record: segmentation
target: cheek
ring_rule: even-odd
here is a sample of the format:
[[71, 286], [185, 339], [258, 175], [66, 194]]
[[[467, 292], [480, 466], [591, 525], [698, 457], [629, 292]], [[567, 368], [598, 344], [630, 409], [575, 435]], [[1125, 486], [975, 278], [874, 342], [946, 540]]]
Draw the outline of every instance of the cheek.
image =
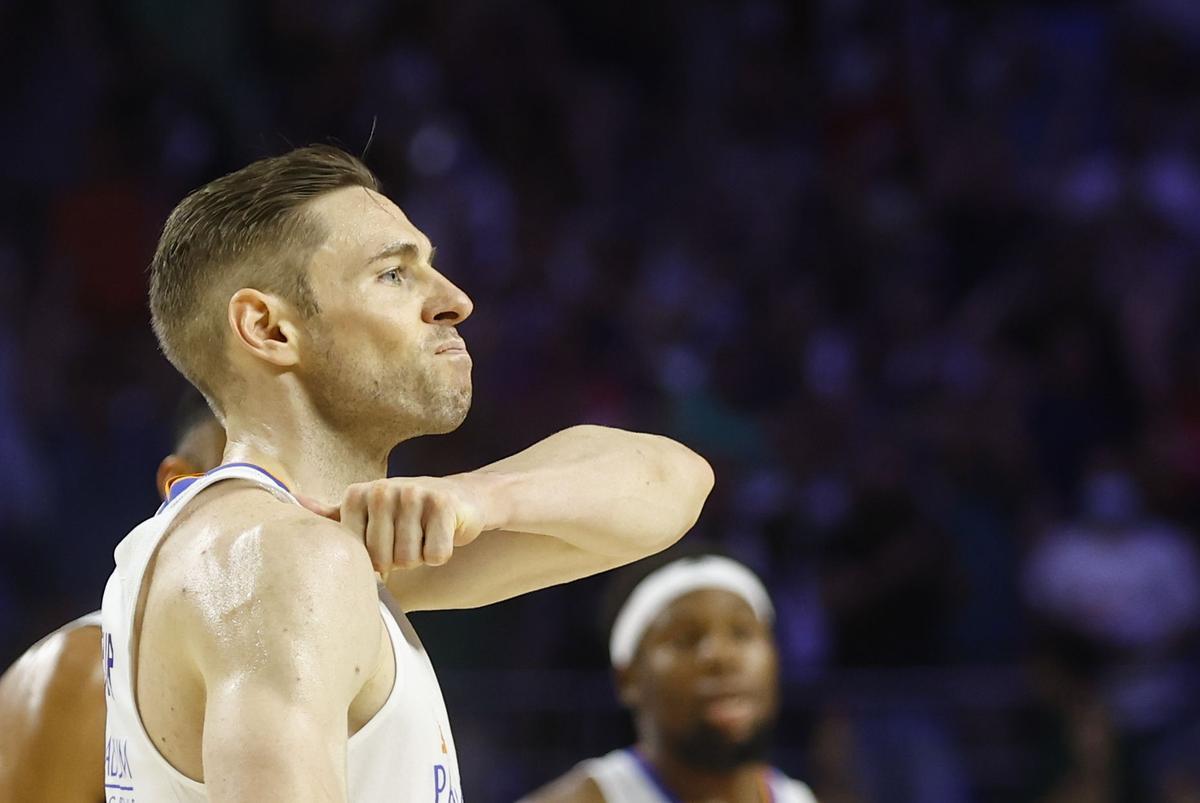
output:
[[648, 694], [643, 703], [659, 710], [668, 710], [687, 700], [694, 677], [695, 671], [687, 659], [669, 650], [663, 649], [652, 652], [648, 657]]
[[778, 696], [778, 686], [779, 664], [777, 651], [768, 643], [764, 641], [747, 648], [745, 663], [745, 670], [768, 694], [771, 700]]
[[322, 312], [319, 327], [320, 338], [330, 351], [343, 355], [359, 353], [369, 356], [384, 356], [414, 349], [412, 327], [405, 327], [399, 317], [396, 310], [380, 310], [365, 303], [359, 306], [337, 308]]

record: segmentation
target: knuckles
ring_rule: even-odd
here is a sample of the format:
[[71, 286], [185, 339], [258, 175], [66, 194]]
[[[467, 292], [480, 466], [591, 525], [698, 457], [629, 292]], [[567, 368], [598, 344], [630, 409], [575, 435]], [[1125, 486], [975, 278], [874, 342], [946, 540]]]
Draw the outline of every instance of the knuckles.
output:
[[375, 517], [388, 515], [393, 521], [387, 529], [393, 538], [383, 538], [379, 529], [369, 526], [361, 533], [375, 569], [382, 572], [415, 568], [422, 565], [439, 566], [449, 561], [456, 546], [469, 543], [477, 533], [459, 533], [443, 516], [457, 512], [458, 498], [442, 479], [426, 477], [387, 479], [355, 484], [347, 487], [341, 509], [360, 512], [366, 524]]

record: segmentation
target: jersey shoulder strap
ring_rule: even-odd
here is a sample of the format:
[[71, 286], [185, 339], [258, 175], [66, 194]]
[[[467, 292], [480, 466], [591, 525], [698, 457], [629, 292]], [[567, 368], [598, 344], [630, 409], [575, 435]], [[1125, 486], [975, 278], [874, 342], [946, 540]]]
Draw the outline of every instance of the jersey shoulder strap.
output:
[[671, 798], [663, 795], [651, 778], [647, 776], [636, 756], [629, 749], [619, 749], [602, 756], [581, 763], [580, 767], [597, 785], [607, 803], [672, 803]]

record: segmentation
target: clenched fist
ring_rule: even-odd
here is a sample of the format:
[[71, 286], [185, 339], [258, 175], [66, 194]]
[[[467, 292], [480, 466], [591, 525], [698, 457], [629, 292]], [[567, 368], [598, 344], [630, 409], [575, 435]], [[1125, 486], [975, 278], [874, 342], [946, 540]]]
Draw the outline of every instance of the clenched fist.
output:
[[355, 484], [348, 487], [340, 506], [332, 507], [305, 497], [300, 498], [301, 503], [312, 512], [341, 523], [363, 540], [376, 571], [385, 576], [394, 569], [405, 569], [423, 565], [439, 566], [449, 561], [455, 547], [471, 544], [483, 529], [483, 518], [476, 490], [462, 479], [453, 477], [400, 477]]

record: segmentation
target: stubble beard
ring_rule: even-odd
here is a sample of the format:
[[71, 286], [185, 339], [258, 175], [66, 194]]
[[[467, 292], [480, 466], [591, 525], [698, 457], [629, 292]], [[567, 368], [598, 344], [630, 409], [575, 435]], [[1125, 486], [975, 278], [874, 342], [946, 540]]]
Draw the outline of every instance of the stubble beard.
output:
[[752, 732], [742, 739], [732, 740], [718, 729], [704, 722], [698, 722], [685, 732], [667, 737], [669, 752], [680, 762], [694, 769], [707, 772], [729, 772], [743, 765], [767, 761], [774, 739], [775, 719], [772, 715], [758, 722]]
[[423, 435], [448, 433], [460, 426], [469, 410], [472, 399], [472, 385], [469, 377], [464, 381], [448, 380], [429, 362], [385, 373], [380, 366], [361, 366], [340, 358], [334, 351], [328, 350], [310, 375], [312, 399], [319, 415], [338, 431], [369, 439], [377, 444], [386, 439], [388, 449], [397, 443]]

